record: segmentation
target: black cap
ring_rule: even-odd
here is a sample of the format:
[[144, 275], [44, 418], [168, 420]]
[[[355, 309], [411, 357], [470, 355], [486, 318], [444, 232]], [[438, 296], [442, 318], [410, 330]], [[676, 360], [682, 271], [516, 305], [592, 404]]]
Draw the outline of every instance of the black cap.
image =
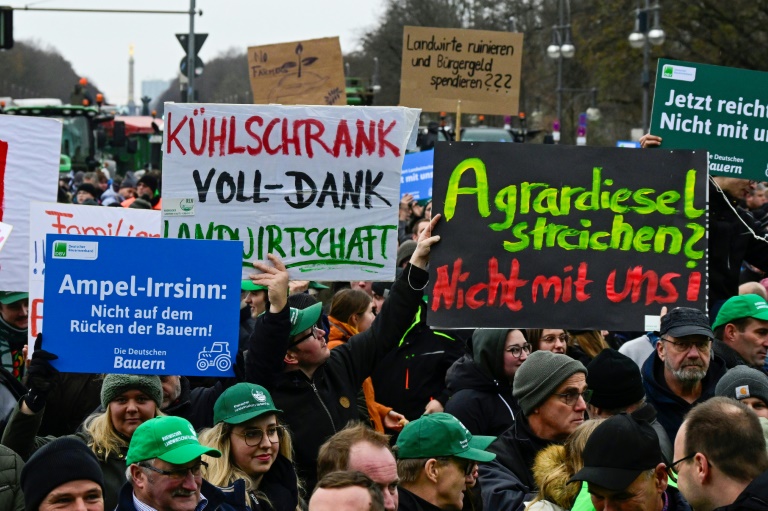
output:
[[613, 409], [625, 408], [641, 400], [645, 395], [641, 374], [638, 366], [633, 360], [613, 349], [604, 349], [587, 365], [588, 373], [586, 380], [589, 389], [593, 391], [590, 404], [598, 408]]
[[661, 336], [670, 335], [677, 338], [689, 335], [702, 335], [712, 339], [714, 335], [710, 327], [709, 319], [705, 313], [697, 309], [684, 307], [678, 307], [670, 311], [661, 318], [660, 332]]
[[632, 484], [642, 472], [655, 468], [663, 459], [657, 434], [647, 422], [637, 420], [630, 415], [623, 413], [609, 418], [595, 428], [588, 440], [583, 453], [584, 467], [567, 482], [584, 481], [614, 491], [624, 490]]
[[[386, 299], [389, 295], [389, 291], [394, 283], [395, 282], [373, 282], [371, 287], [374, 294], [378, 295]], [[403, 271], [403, 269], [397, 266], [395, 280], [399, 279]]]

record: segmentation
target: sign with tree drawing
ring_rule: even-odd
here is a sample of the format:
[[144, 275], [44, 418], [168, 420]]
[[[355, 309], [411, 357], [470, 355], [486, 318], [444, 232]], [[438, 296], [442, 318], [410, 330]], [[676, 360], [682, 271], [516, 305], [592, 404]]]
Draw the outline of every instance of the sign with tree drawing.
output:
[[251, 47], [248, 48], [248, 68], [254, 104], [279, 104], [294, 105], [298, 104], [337, 105], [346, 105], [345, 81], [340, 43], [338, 37], [318, 39]]

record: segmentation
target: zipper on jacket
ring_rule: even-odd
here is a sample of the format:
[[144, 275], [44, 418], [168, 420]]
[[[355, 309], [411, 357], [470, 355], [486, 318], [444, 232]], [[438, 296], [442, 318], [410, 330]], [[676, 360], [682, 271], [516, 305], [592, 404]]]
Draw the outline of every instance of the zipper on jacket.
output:
[[309, 383], [313, 390], [321, 405], [326, 412], [328, 416], [333, 429], [336, 434], [337, 430], [330, 412], [323, 401], [313, 381], [310, 381]]

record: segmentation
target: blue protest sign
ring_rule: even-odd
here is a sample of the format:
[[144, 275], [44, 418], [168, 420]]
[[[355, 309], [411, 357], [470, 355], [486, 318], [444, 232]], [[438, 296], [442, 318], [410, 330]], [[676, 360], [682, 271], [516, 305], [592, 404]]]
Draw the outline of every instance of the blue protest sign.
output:
[[404, 158], [401, 177], [400, 196], [409, 193], [413, 196], [415, 200], [422, 200], [432, 198], [432, 186], [433, 170], [434, 150], [428, 150], [419, 152], [406, 154]]
[[44, 348], [60, 356], [53, 364], [59, 371], [70, 372], [176, 375], [234, 376], [232, 367], [238, 347], [240, 287], [242, 243], [233, 241], [160, 239], [123, 237], [104, 237], [49, 234], [45, 237], [47, 253], [45, 281]]

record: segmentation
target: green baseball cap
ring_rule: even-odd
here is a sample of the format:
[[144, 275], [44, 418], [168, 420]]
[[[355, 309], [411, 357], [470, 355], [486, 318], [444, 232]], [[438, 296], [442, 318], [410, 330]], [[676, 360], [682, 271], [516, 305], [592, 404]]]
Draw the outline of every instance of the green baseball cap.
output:
[[28, 299], [30, 293], [26, 292], [0, 291], [0, 303], [4, 305], [12, 304], [13, 303], [24, 299]]
[[713, 330], [732, 321], [743, 318], [752, 318], [760, 320], [768, 321], [768, 302], [758, 295], [754, 294], [746, 294], [732, 297], [726, 301], [720, 309], [712, 326]]
[[254, 283], [251, 279], [241, 279], [241, 291], [253, 291], [266, 290], [269, 289], [265, 286], [258, 285]]
[[492, 436], [473, 436], [457, 418], [447, 413], [435, 413], [424, 415], [418, 419], [407, 424], [400, 433], [397, 440], [397, 458], [402, 459], [431, 458], [435, 457], [452, 456], [479, 462], [488, 462], [494, 460], [497, 454], [486, 452], [487, 447], [497, 438]]
[[214, 407], [214, 423], [225, 422], [229, 424], [240, 424], [268, 412], [283, 412], [276, 408], [268, 391], [259, 385], [248, 383], [238, 383], [225, 391], [216, 401]]
[[304, 309], [290, 308], [290, 317], [292, 328], [291, 326], [290, 335], [292, 336], [296, 335], [310, 328], [318, 322], [322, 312], [322, 303], [320, 302]]
[[132, 436], [126, 458], [127, 465], [155, 458], [160, 459], [168, 463], [179, 465], [188, 463], [203, 455], [220, 458], [222, 452], [200, 444], [194, 428], [189, 421], [180, 417], [172, 416], [161, 416], [146, 421], [137, 427]]

